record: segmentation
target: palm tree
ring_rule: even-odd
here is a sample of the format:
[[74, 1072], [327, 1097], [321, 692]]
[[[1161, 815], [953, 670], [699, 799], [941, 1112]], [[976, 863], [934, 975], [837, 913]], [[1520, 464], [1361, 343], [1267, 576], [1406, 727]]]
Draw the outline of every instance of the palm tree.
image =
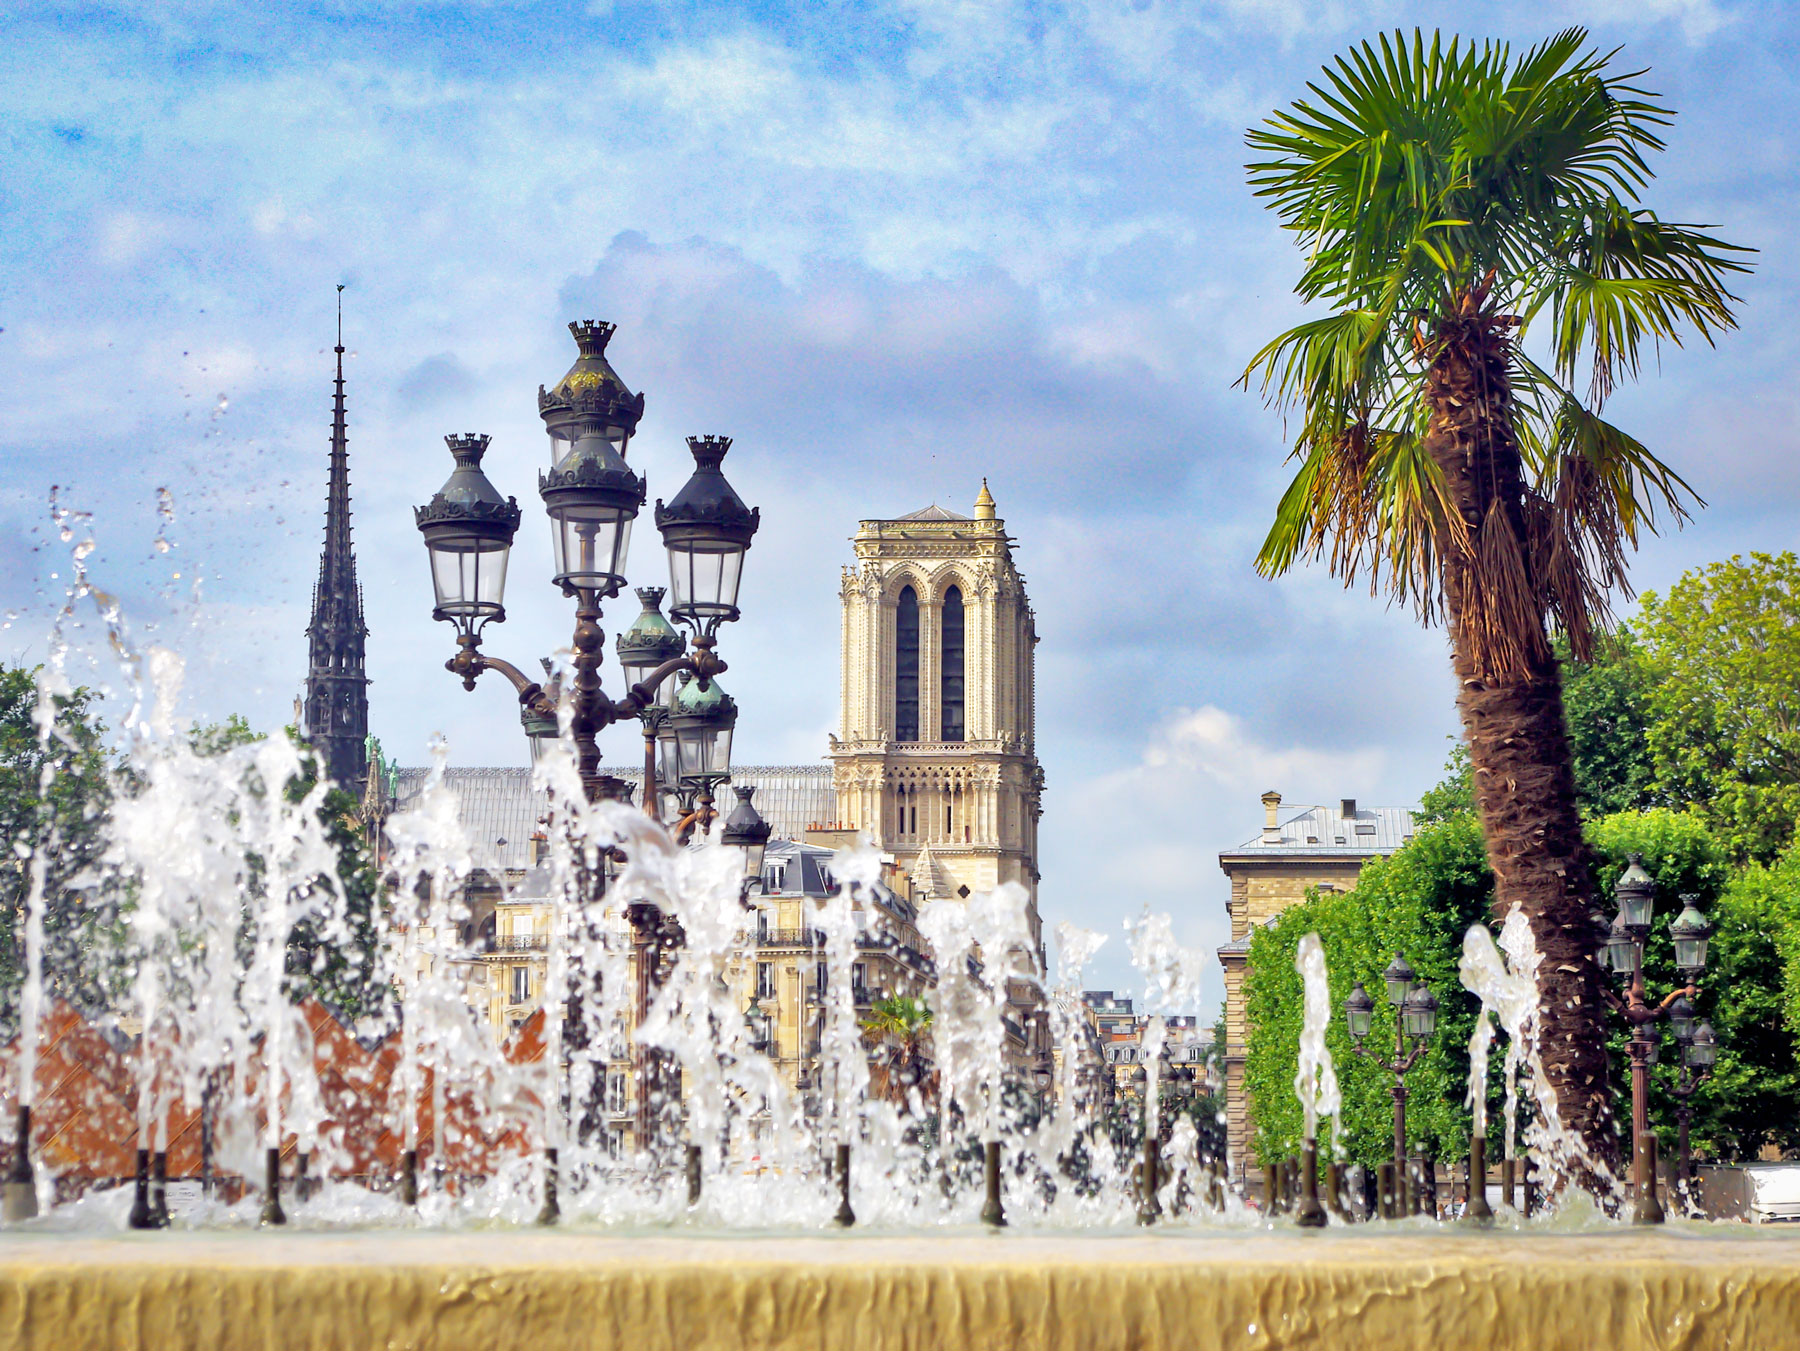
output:
[[1307, 253], [1297, 294], [1331, 309], [1269, 342], [1244, 372], [1273, 404], [1297, 412], [1296, 472], [1257, 560], [1264, 576], [1281, 575], [1302, 557], [1324, 558], [1347, 586], [1360, 577], [1447, 628], [1498, 912], [1525, 911], [1539, 947], [1544, 1059], [1562, 1119], [1601, 1163], [1615, 1158], [1602, 987], [1588, 915], [1597, 902], [1574, 793], [1553, 633], [1585, 661], [1608, 626], [1610, 594], [1630, 595], [1625, 556], [1661, 512], [1679, 524], [1697, 498], [1677, 474], [1598, 412], [1619, 379], [1635, 377], [1646, 350], [1735, 327], [1730, 275], [1748, 270], [1743, 251], [1694, 226], [1666, 222], [1639, 204], [1671, 113], [1589, 45], [1585, 30], [1569, 29], [1516, 58], [1505, 45], [1386, 35], [1337, 59], [1304, 99], [1248, 132], [1250, 183]]
[[930, 1078], [925, 1047], [932, 1021], [931, 1009], [920, 998], [906, 996], [891, 996], [873, 1002], [869, 1016], [860, 1023], [866, 1037], [881, 1053], [874, 1063], [877, 1095], [900, 1104], [905, 1104], [908, 1089], [916, 1085], [929, 1098]]

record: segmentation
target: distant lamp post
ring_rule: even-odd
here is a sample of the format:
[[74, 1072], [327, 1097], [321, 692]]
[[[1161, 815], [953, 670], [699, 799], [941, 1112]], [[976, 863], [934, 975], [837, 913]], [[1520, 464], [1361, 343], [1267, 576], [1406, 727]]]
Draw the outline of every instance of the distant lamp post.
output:
[[[1345, 1020], [1357, 1055], [1375, 1061], [1393, 1075], [1394, 1125], [1394, 1180], [1390, 1195], [1403, 1195], [1406, 1166], [1405, 1075], [1415, 1066], [1435, 1032], [1439, 1005], [1403, 956], [1397, 955], [1382, 975], [1389, 1003], [1395, 1014], [1395, 1048], [1391, 1058], [1364, 1045], [1372, 1031], [1374, 1002], [1359, 981], [1344, 1003]], [[1390, 1217], [1404, 1212], [1396, 1203]]]
[[1644, 868], [1642, 855], [1634, 853], [1615, 886], [1617, 913], [1598, 955], [1602, 966], [1625, 978], [1626, 989], [1623, 996], [1606, 986], [1607, 999], [1632, 1028], [1629, 1045], [1632, 1081], [1632, 1099], [1634, 1223], [1659, 1224], [1666, 1219], [1656, 1186], [1656, 1141], [1648, 1126], [1649, 1070], [1659, 1057], [1659, 1037], [1654, 1026], [1666, 1016], [1692, 1024], [1692, 998], [1699, 992], [1693, 982], [1704, 968], [1711, 928], [1691, 897], [1683, 896], [1684, 908], [1671, 924], [1677, 967], [1686, 984], [1655, 1005], [1648, 1003], [1643, 978], [1644, 948], [1651, 929], [1657, 885]]
[[1689, 998], [1682, 996], [1669, 1006], [1668, 1016], [1675, 1041], [1682, 1052], [1676, 1080], [1669, 1089], [1677, 1101], [1676, 1114], [1678, 1125], [1678, 1191], [1684, 1211], [1693, 1208], [1690, 1131], [1692, 1111], [1689, 1101], [1699, 1086], [1710, 1074], [1716, 1062], [1717, 1039], [1710, 1022], [1699, 1021]]

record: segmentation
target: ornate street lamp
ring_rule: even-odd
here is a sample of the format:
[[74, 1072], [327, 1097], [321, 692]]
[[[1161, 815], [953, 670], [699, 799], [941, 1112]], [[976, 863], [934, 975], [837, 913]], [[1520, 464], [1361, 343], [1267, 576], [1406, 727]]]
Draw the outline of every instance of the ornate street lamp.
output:
[[1677, 1101], [1676, 1114], [1678, 1125], [1678, 1191], [1684, 1210], [1693, 1208], [1690, 1133], [1692, 1112], [1689, 1101], [1699, 1086], [1710, 1074], [1716, 1062], [1717, 1048], [1716, 1036], [1710, 1022], [1698, 1021], [1690, 1001], [1683, 995], [1670, 1006], [1668, 1016], [1674, 1036], [1681, 1053], [1676, 1081], [1668, 1089]]
[[[660, 610], [665, 590], [660, 587], [644, 587], [635, 591], [643, 608], [631, 626], [616, 639], [616, 650], [629, 687], [649, 682], [655, 674], [683, 652], [685, 642]], [[657, 756], [659, 740], [666, 734], [669, 709], [675, 690], [677, 677], [671, 674], [651, 687], [651, 698], [639, 714], [644, 740], [644, 809], [655, 818], [660, 819], [661, 799], [668, 784], [659, 785]]]
[[[1345, 1018], [1356, 1055], [1373, 1060], [1393, 1075], [1394, 1125], [1394, 1178], [1390, 1196], [1402, 1196], [1406, 1168], [1405, 1075], [1415, 1066], [1435, 1032], [1438, 1009], [1437, 1001], [1403, 957], [1397, 954], [1383, 974], [1390, 1005], [1395, 1009], [1395, 1049], [1391, 1058], [1363, 1044], [1371, 1033], [1374, 1002], [1359, 982], [1345, 1002]], [[1387, 1218], [1397, 1218], [1404, 1214], [1403, 1204], [1392, 1203]]]
[[[552, 530], [555, 584], [577, 604], [567, 694], [532, 680], [516, 667], [479, 650], [485, 627], [504, 620], [505, 569], [521, 515], [515, 499], [501, 497], [480, 469], [488, 437], [447, 437], [456, 468], [441, 490], [414, 514], [431, 559], [436, 617], [457, 627], [458, 652], [446, 665], [471, 691], [482, 672], [497, 670], [514, 686], [535, 756], [555, 733], [559, 698], [566, 697], [580, 778], [588, 801], [627, 799], [628, 784], [602, 772], [597, 733], [614, 722], [638, 717], [670, 696], [669, 683], [679, 672], [692, 676], [694, 710], [714, 717], [710, 737], [690, 728], [689, 749], [706, 764], [696, 789], [710, 807], [710, 788], [729, 773], [730, 730], [736, 711], [712, 680], [727, 668], [714, 651], [719, 624], [738, 617], [736, 601], [743, 559], [758, 523], [719, 472], [728, 439], [691, 439], [697, 470], [668, 506], [656, 508], [679, 604], [673, 617], [691, 630], [692, 651], [686, 655], [668, 623], [633, 625], [624, 697], [615, 700], [602, 689], [602, 604], [622, 588], [632, 526], [645, 500], [645, 483], [626, 462], [625, 453], [642, 417], [645, 399], [629, 390], [605, 357], [614, 325], [584, 320], [570, 325], [579, 353], [574, 365], [552, 388], [538, 390], [539, 413], [551, 442], [551, 468], [539, 476], [539, 490]], [[666, 952], [683, 941], [679, 926], [652, 904], [628, 905], [638, 969], [638, 1017], [646, 1016], [652, 988], [663, 978]], [[640, 1070], [638, 1138], [646, 1141], [652, 1120], [651, 1064]], [[655, 813], [654, 760], [647, 756], [645, 806]], [[604, 864], [592, 883], [596, 903], [605, 890]], [[580, 992], [571, 998], [571, 1016], [579, 1026]], [[553, 1196], [544, 1213], [554, 1219]], [[645, 596], [646, 614], [657, 607]]]
[[744, 859], [742, 895], [747, 898], [750, 886], [761, 878], [766, 847], [773, 829], [756, 809], [752, 800], [756, 789], [751, 786], [736, 786], [738, 803], [726, 820], [722, 832], [722, 843], [727, 847], [740, 850]]
[[1607, 1000], [1632, 1028], [1628, 1047], [1631, 1065], [1632, 1099], [1634, 1223], [1659, 1224], [1666, 1219], [1656, 1187], [1656, 1141], [1648, 1126], [1649, 1071], [1659, 1056], [1659, 1039], [1654, 1025], [1666, 1016], [1691, 1026], [1693, 997], [1699, 992], [1693, 981], [1704, 967], [1711, 928], [1689, 897], [1684, 897], [1684, 909], [1671, 925], [1678, 968], [1686, 983], [1655, 1006], [1647, 1002], [1643, 978], [1644, 948], [1651, 929], [1656, 893], [1655, 883], [1643, 866], [1642, 855], [1634, 853], [1614, 889], [1619, 910], [1599, 955], [1600, 964], [1627, 979], [1623, 996], [1605, 985]]
[[1695, 895], [1682, 895], [1683, 909], [1670, 926], [1670, 931], [1677, 969], [1684, 975], [1697, 976], [1705, 967], [1709, 942], [1713, 927], [1698, 909]]

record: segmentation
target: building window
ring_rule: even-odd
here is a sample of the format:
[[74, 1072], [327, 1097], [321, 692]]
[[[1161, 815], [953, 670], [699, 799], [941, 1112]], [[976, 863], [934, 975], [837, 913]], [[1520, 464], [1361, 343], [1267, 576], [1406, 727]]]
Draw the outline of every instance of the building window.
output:
[[946, 593], [942, 604], [940, 693], [941, 697], [941, 740], [948, 742], [964, 740], [964, 604], [959, 588], [952, 587]]
[[827, 989], [827, 963], [821, 961], [816, 963], [814, 986], [817, 993], [822, 998]]
[[918, 600], [914, 589], [909, 586], [901, 591], [896, 611], [896, 738], [901, 741], [917, 741], [919, 737], [919, 681], [920, 625]]
[[529, 998], [529, 968], [521, 965], [512, 967], [512, 1003], [519, 1004], [527, 1002]]
[[758, 962], [756, 966], [756, 997], [759, 999], [774, 998], [773, 964], [766, 962]]

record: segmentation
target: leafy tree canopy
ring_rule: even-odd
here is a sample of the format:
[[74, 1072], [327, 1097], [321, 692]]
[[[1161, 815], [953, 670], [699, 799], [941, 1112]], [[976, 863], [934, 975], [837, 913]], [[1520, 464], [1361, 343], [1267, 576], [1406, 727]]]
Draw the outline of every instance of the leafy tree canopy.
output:
[[1800, 808], [1800, 560], [1792, 553], [1752, 554], [1688, 572], [1664, 597], [1646, 593], [1639, 628], [1652, 689], [1648, 740], [1658, 788], [1670, 802], [1695, 804], [1709, 819], [1734, 856], [1771, 862], [1791, 838]]

